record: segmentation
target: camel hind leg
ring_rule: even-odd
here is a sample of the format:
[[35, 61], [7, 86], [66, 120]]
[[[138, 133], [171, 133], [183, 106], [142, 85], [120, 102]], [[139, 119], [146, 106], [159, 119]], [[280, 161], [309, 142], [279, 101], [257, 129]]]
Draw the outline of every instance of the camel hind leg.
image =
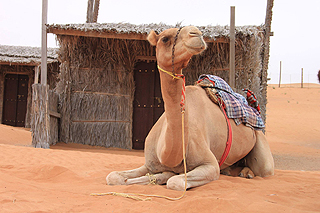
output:
[[252, 170], [248, 167], [247, 167], [246, 163], [246, 159], [244, 158], [234, 164], [220, 171], [220, 173], [224, 175], [236, 177], [237, 176], [245, 178], [251, 179], [255, 176]]
[[245, 157], [246, 159], [246, 164], [253, 172], [256, 176], [266, 177], [267, 176], [274, 175], [274, 160], [268, 143], [265, 136], [262, 132], [263, 131], [255, 131], [256, 137], [257, 139], [256, 143], [254, 147], [249, 154]]

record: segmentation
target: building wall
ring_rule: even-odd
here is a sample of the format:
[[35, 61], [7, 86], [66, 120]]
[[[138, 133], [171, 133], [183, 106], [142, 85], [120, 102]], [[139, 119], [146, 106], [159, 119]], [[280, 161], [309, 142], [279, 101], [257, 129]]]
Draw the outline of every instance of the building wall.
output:
[[[62, 117], [60, 123], [60, 141], [67, 142], [131, 149], [132, 147], [132, 107], [134, 90], [133, 69], [138, 46], [132, 41], [107, 39], [64, 36], [60, 38], [60, 57], [62, 62], [61, 67], [60, 81], [55, 90], [60, 94], [60, 112]], [[133, 51], [128, 51], [127, 47]]]
[[[135, 87], [133, 77], [134, 64], [141, 55], [144, 59], [155, 56], [154, 48], [146, 41], [94, 38], [88, 37], [66, 36], [59, 35], [58, 39], [60, 44], [60, 81], [55, 89], [60, 96], [59, 105], [59, 110], [61, 114], [60, 127], [60, 141], [109, 147], [132, 148], [132, 105]], [[266, 98], [261, 96], [261, 53], [262, 39], [258, 36], [239, 38], [236, 48], [236, 91], [240, 92], [242, 88], [248, 88], [253, 90], [259, 98]], [[207, 50], [203, 54], [193, 57], [186, 71], [187, 84], [193, 84], [197, 79], [199, 75], [205, 73], [218, 75], [228, 82], [229, 70], [229, 43], [210, 43]]]

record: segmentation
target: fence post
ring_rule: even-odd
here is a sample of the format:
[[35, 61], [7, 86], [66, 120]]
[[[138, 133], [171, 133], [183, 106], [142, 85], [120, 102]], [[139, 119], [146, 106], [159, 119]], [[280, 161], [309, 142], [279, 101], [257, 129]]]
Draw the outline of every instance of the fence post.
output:
[[280, 89], [281, 79], [281, 73], [282, 65], [282, 61], [280, 61], [280, 68], [279, 81], [279, 87]]
[[303, 88], [303, 68], [301, 68], [301, 88]]

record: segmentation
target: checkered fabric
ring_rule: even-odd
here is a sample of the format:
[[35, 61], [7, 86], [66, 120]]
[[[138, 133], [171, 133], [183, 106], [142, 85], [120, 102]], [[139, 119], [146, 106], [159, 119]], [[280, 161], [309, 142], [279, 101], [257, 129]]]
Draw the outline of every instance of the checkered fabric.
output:
[[258, 111], [250, 106], [245, 98], [241, 94], [235, 93], [229, 85], [221, 78], [217, 76], [204, 74], [199, 77], [198, 81], [199, 80], [208, 79], [214, 84], [214, 86], [225, 105], [228, 118], [233, 118], [235, 122], [238, 126], [241, 123], [251, 126], [257, 129], [261, 129], [265, 128], [264, 123]]

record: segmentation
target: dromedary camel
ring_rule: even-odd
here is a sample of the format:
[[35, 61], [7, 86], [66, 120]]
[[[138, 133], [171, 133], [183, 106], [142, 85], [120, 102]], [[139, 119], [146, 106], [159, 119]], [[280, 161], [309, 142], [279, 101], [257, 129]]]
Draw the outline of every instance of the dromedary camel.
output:
[[[145, 141], [145, 164], [139, 168], [127, 171], [113, 171], [106, 177], [107, 184], [112, 185], [149, 184], [149, 178], [146, 174], [153, 174], [157, 184], [167, 184], [167, 188], [177, 190], [185, 190], [182, 143], [182, 117], [180, 104], [183, 81], [180, 77], [172, 78], [172, 69], [174, 73], [182, 75], [182, 69], [186, 67], [191, 57], [202, 52], [206, 47], [202, 34], [196, 27], [188, 26], [181, 29], [176, 28], [168, 29], [158, 35], [152, 30], [148, 36], [149, 43], [156, 46], [156, 57], [160, 72], [161, 90], [164, 102], [165, 111], [150, 131]], [[230, 153], [220, 168], [218, 163], [226, 147], [227, 135], [227, 129], [226, 120], [221, 109], [208, 98], [204, 89], [198, 86], [186, 86], [184, 134], [186, 153], [187, 175], [187, 188], [196, 187], [218, 179], [220, 175], [220, 170], [226, 170], [241, 159], [245, 158], [246, 166], [250, 168], [255, 175], [264, 177], [274, 174], [274, 161], [268, 144], [264, 134], [242, 124], [236, 125], [234, 121], [230, 119], [233, 137]]]

